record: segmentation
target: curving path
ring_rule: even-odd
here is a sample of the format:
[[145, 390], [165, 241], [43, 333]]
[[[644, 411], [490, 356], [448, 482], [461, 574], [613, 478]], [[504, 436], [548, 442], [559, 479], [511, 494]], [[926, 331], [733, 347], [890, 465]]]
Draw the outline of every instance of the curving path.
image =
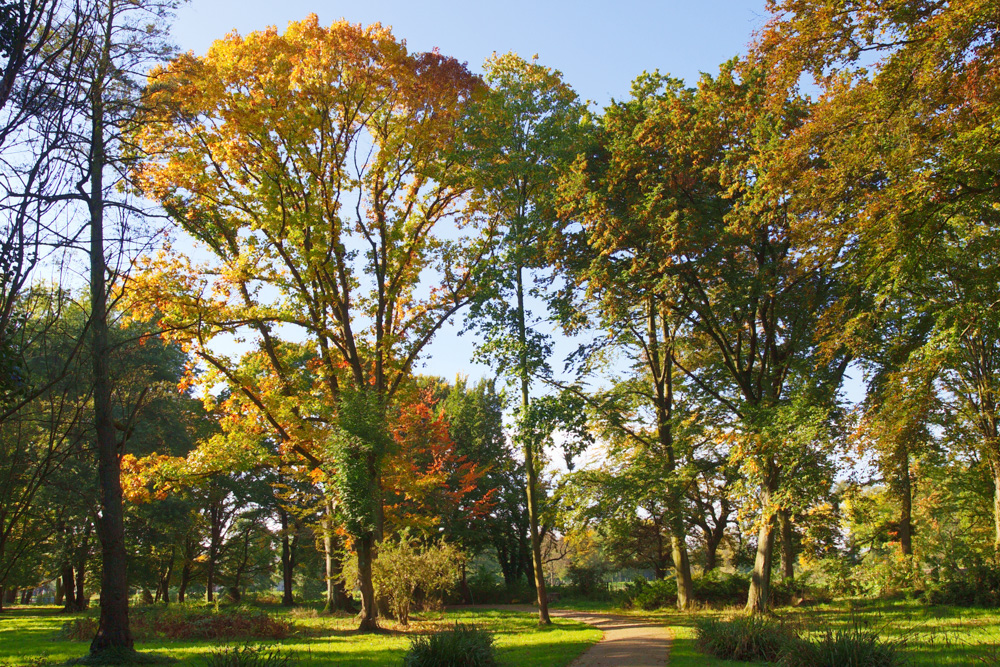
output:
[[550, 609], [550, 615], [583, 622], [601, 629], [604, 634], [601, 640], [573, 662], [569, 667], [662, 667], [667, 664], [670, 643], [667, 628], [634, 618], [600, 613]]

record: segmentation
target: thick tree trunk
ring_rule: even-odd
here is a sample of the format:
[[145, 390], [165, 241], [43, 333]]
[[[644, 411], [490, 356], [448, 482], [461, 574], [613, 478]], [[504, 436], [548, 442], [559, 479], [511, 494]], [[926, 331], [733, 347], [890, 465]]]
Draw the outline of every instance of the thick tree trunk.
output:
[[68, 561], [63, 567], [62, 578], [65, 595], [64, 611], [70, 613], [78, 611], [76, 599], [76, 589], [73, 565]]
[[770, 584], [773, 561], [773, 552], [775, 537], [775, 514], [771, 507], [773, 495], [778, 487], [778, 470], [774, 462], [769, 460], [766, 464], [766, 478], [761, 499], [764, 516], [759, 530], [756, 556], [753, 570], [751, 576], [751, 581], [746, 608], [749, 613], [763, 613], [767, 611], [769, 603]]
[[4, 594], [3, 600], [4, 604], [11, 605], [15, 604], [17, 600], [18, 590], [17, 586], [6, 587]]
[[794, 579], [794, 559], [795, 561], [793, 538], [793, 526], [788, 511], [783, 509], [778, 511], [777, 515], [780, 529], [781, 545], [781, 566], [783, 579], [788, 580]]
[[374, 557], [375, 537], [374, 533], [370, 532], [362, 536], [358, 541], [357, 547], [359, 584], [362, 601], [362, 606], [359, 616], [359, 630], [363, 632], [369, 632], [378, 630], [376, 602], [372, 580], [372, 570]]

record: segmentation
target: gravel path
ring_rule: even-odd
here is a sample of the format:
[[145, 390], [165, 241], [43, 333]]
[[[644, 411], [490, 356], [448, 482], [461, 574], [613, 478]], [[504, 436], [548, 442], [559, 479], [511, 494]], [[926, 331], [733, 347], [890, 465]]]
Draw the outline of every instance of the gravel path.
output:
[[572, 663], [569, 667], [663, 667], [667, 662], [669, 654], [669, 638], [666, 628], [633, 618], [600, 613], [580, 612], [565, 610], [550, 610], [551, 615], [586, 623], [602, 630], [604, 634], [603, 639]]

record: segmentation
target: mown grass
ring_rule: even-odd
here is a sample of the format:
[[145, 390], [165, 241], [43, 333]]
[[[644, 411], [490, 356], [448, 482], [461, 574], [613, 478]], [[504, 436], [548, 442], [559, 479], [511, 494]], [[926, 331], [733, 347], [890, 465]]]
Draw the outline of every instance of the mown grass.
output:
[[[417, 614], [406, 630], [389, 621], [383, 623], [385, 629], [383, 633], [363, 635], [356, 632], [356, 622], [352, 616], [322, 616], [307, 608], [290, 612], [274, 607], [270, 613], [290, 615], [294, 623], [294, 634], [285, 640], [256, 642], [294, 652], [303, 666], [340, 665], [381, 667], [401, 664], [412, 633], [430, 632], [459, 622], [479, 625], [495, 632], [499, 658], [502, 665], [534, 667], [563, 667], [600, 639], [601, 632], [584, 624], [557, 618], [551, 627], [539, 628], [531, 613], [503, 610], [457, 610], [434, 614]], [[60, 613], [60, 609], [33, 606], [11, 608], [0, 614], [0, 666], [33, 666], [41, 664], [60, 664], [87, 653], [87, 642], [59, 639], [61, 625], [74, 616]], [[137, 642], [136, 648], [141, 651], [152, 651], [175, 659], [178, 667], [202, 665], [213, 648], [220, 646], [222, 641], [157, 640]], [[243, 643], [234, 639], [230, 644]]]

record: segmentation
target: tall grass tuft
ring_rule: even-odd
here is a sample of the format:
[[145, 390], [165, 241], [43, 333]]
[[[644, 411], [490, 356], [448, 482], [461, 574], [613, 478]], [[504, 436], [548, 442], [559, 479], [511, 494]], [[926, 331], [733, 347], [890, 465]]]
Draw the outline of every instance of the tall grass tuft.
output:
[[404, 659], [404, 667], [495, 667], [497, 663], [493, 634], [488, 631], [475, 626], [456, 623], [453, 628], [429, 635], [417, 637], [412, 640], [410, 649]]

